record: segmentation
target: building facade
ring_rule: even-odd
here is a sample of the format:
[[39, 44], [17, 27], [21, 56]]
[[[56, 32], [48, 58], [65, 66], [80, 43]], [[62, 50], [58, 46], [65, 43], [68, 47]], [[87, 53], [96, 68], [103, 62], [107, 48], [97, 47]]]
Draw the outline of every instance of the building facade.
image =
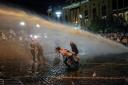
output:
[[63, 9], [63, 16], [67, 22], [69, 22], [73, 24], [79, 24], [83, 29], [87, 29], [85, 28], [88, 27], [91, 23], [91, 22], [96, 20], [96, 18], [105, 18], [110, 15], [112, 14], [116, 16], [118, 15], [122, 16], [128, 23], [128, 5], [127, 0], [71, 0], [70, 3], [72, 4], [64, 6]]
[[112, 0], [112, 14], [116, 16], [120, 16], [124, 18], [127, 22], [128, 24], [128, 4], [127, 0]]

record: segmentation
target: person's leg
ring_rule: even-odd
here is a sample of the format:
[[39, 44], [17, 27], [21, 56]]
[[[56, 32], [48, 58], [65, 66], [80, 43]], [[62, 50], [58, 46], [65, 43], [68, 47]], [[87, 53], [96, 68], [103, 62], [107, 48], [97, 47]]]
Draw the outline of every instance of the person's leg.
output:
[[67, 63], [68, 59], [69, 58], [65, 58], [64, 61], [65, 65], [69, 67], [71, 66]]
[[42, 56], [38, 53], [37, 55], [37, 59], [40, 64], [41, 60], [40, 58]]
[[34, 63], [35, 61], [35, 53], [32, 49], [31, 52], [33, 58]]
[[75, 63], [75, 69], [78, 70], [79, 68], [79, 62], [77, 60]]

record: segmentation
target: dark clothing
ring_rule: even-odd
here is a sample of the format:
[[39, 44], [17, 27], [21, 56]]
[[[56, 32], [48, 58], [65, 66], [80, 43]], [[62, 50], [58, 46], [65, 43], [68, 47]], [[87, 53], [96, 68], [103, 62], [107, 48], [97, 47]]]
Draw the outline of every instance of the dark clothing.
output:
[[[79, 68], [79, 62], [74, 60], [73, 56], [69, 56], [71, 57], [66, 57], [64, 60], [64, 62], [67, 67], [71, 69], [78, 70]], [[71, 64], [68, 63], [69, 61], [70, 63]]]
[[73, 52], [77, 55], [79, 52], [75, 43], [70, 43], [71, 48]]
[[35, 56], [36, 58], [35, 51], [35, 46], [32, 42], [30, 45], [31, 49], [30, 48], [33, 59], [34, 63], [35, 61]]
[[65, 58], [64, 61], [65, 65], [69, 68], [70, 68], [70, 65], [67, 63], [68, 59], [69, 58]]
[[41, 56], [43, 59], [43, 50], [40, 44], [38, 43], [31, 43], [30, 45], [31, 49], [31, 53], [33, 57], [33, 60], [35, 63], [36, 59], [40, 62], [41, 60]]

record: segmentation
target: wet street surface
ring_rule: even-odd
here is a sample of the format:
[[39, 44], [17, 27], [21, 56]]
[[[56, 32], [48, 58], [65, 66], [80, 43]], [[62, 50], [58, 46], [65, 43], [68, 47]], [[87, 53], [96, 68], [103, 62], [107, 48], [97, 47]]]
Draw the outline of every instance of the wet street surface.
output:
[[36, 75], [36, 73], [33, 77], [27, 78], [23, 78], [23, 81], [25, 85], [32, 85], [30, 84], [34, 85], [36, 82], [36, 85], [41, 85], [39, 84], [44, 85], [57, 85], [61, 84], [61, 81], [59, 81], [63, 76], [64, 78], [64, 74], [65, 76], [67, 72], [64, 65], [56, 65], [58, 66], [49, 67], [47, 71], [48, 72], [43, 72]]
[[32, 73], [29, 75], [18, 77], [13, 77], [10, 79], [7, 78], [3, 79], [1, 77], [0, 81], [0, 85], [128, 85], [128, 71], [127, 73], [128, 67], [128, 63], [127, 58], [128, 58], [127, 54], [120, 54], [123, 56], [117, 55], [119, 56], [115, 55], [115, 56], [113, 55], [109, 57], [105, 58], [107, 57], [101, 58], [103, 57], [98, 57], [91, 59], [85, 59], [85, 62], [81, 61], [80, 67], [78, 71], [73, 71], [67, 70], [66, 66], [64, 64], [48, 65], [46, 67], [42, 67], [39, 71]]
[[[121, 64], [103, 63], [87, 63], [89, 64], [84, 64], [80, 65], [80, 69], [77, 71], [70, 71], [64, 66], [66, 65], [61, 64], [53, 66], [49, 66], [48, 65], [47, 70], [33, 73], [31, 76], [27, 76], [23, 77], [8, 79], [0, 79], [0, 85], [128, 85], [128, 74], [127, 70], [128, 64]], [[93, 72], [95, 72], [96, 73], [94, 77]], [[119, 70], [120, 68], [120, 72]]]
[[[2, 56], [4, 52], [4, 56], [1, 57], [0, 64], [0, 85], [128, 85], [128, 54], [122, 54], [101, 56], [87, 59], [86, 56], [81, 56], [81, 60], [80, 67], [78, 71], [68, 71], [64, 64], [59, 64], [53, 65], [53, 61], [49, 61], [50, 65], [43, 67], [38, 71], [34, 73], [29, 72], [30, 74], [30, 75], [26, 72], [29, 70], [27, 69], [32, 67], [32, 64], [28, 65], [31, 59], [30, 54], [28, 51], [29, 50], [24, 49], [24, 44], [20, 43], [19, 44], [14, 41], [9, 41], [10, 44], [8, 45], [13, 47], [8, 48], [7, 44], [8, 42], [3, 42], [5, 41], [1, 42], [1, 48], [3, 48], [6, 50], [1, 49], [1, 54]], [[18, 51], [17, 54], [13, 48], [17, 48]], [[8, 55], [5, 55], [7, 50], [9, 50], [8, 53]], [[24, 57], [24, 58], [21, 57], [25, 56]], [[27, 56], [25, 55], [28, 54]], [[22, 54], [21, 52], [22, 50]], [[25, 60], [25, 64], [24, 62]]]
[[86, 71], [83, 69], [84, 72], [80, 71], [81, 70], [72, 72], [66, 70], [64, 65], [57, 65], [59, 66], [55, 66], [48, 69], [47, 72], [38, 74], [30, 78], [29, 76], [27, 79], [27, 77], [20, 80], [22, 81], [24, 85], [126, 85], [128, 84], [128, 80], [127, 77], [117, 77], [119, 76], [108, 77], [106, 76], [102, 77], [98, 76], [100, 77], [94, 77], [87, 75], [86, 74], [87, 71]]

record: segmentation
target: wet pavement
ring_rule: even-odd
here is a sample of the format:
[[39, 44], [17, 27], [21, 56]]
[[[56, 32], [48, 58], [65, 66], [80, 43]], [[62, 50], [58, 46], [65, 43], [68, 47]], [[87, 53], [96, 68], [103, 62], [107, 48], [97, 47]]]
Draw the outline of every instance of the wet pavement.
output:
[[31, 77], [27, 77], [22, 79], [24, 80], [20, 79], [25, 83], [27, 83], [24, 85], [32, 85], [30, 84], [34, 85], [33, 84], [39, 85], [37, 84], [41, 85], [39, 84], [44, 85], [58, 85], [62, 82], [57, 81], [62, 77], [64, 77], [64, 74], [65, 76], [67, 72], [64, 65], [58, 65], [56, 66], [48, 67], [47, 71], [46, 72], [38, 73], [40, 74], [35, 74]]
[[[36, 75], [31, 78], [27, 78], [29, 79], [25, 81], [25, 77], [22, 81], [25, 85], [58, 85], [128, 85], [128, 71], [127, 73], [128, 67], [128, 62], [127, 60], [128, 56], [127, 56], [128, 54], [123, 54], [119, 55], [120, 54], [116, 55], [112, 55], [108, 57], [109, 56], [102, 58], [103, 57], [98, 57], [91, 59], [86, 59], [85, 63], [81, 63], [78, 71], [68, 71], [65, 66], [66, 65], [60, 64], [53, 66], [49, 66], [47, 70], [47, 71], [40, 73]], [[95, 72], [95, 76], [94, 74]], [[28, 82], [29, 81], [31, 82]]]
[[[67, 70], [63, 64], [59, 65], [58, 65], [51, 67], [48, 68], [47, 72], [43, 72], [33, 76], [34, 77], [29, 78], [31, 77], [27, 77], [20, 80], [22, 81], [24, 85], [127, 85], [128, 83], [128, 82], [126, 77], [119, 77], [115, 76], [111, 77], [103, 76], [105, 77], [95, 77], [87, 75], [85, 75], [87, 74], [79, 70], [77, 71], [67, 71]], [[84, 68], [83, 71], [85, 70]], [[83, 76], [85, 77], [82, 77]]]

